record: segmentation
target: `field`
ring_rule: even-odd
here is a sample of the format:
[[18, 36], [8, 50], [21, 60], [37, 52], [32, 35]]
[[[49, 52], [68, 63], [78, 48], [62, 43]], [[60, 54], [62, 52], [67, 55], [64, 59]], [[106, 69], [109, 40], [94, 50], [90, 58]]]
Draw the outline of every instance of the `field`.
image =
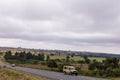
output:
[[[55, 56], [50, 56], [50, 59], [65, 59], [67, 57], [63, 55], [58, 56], [60, 55], [53, 55]], [[95, 57], [89, 57], [89, 58], [91, 61], [95, 59], [100, 62], [103, 62], [101, 61], [106, 59], [105, 58]], [[76, 61], [80, 60], [84, 60], [84, 58], [79, 56], [76, 56], [69, 58], [72, 59]]]
[[0, 80], [50, 80], [50, 79], [40, 76], [39, 76], [32, 74], [20, 71], [13, 70], [8, 68], [0, 68]]
[[[36, 64], [31, 64], [27, 63], [25, 64], [17, 64], [20, 66], [32, 68], [45, 70], [54, 71], [58, 71], [58, 69], [56, 68], [51, 68], [46, 65], [38, 64], [34, 65]], [[72, 63], [72, 65], [76, 67], [80, 67], [82, 71], [83, 70], [88, 70], [88, 65], [86, 64], [77, 64], [79, 63], [76, 64]], [[66, 58], [66, 56], [62, 55], [58, 56], [60, 55], [53, 55], [55, 56], [50, 56], [50, 59], [60, 59], [61, 60]], [[69, 58], [72, 59], [76, 61], [80, 60], [84, 60], [84, 58], [79, 56], [76, 56]], [[106, 58], [101, 58], [89, 57], [89, 58], [91, 61], [95, 59], [100, 62], [103, 62], [101, 61], [105, 59]]]

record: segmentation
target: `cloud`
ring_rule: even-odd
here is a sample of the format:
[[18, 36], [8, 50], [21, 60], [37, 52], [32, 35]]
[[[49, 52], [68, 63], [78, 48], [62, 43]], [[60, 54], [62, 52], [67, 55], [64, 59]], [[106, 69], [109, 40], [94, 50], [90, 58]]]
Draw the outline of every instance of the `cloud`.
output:
[[[92, 0], [43, 0], [3, 0], [5, 1], [0, 1], [0, 38], [12, 39], [18, 40], [16, 39], [25, 40], [27, 44], [27, 41], [32, 41], [31, 44], [32, 46], [32, 42], [39, 43], [41, 42], [45, 44], [51, 44], [55, 45], [56, 46], [51, 48], [55, 48], [57, 47], [59, 48], [63, 46], [61, 45], [66, 45], [65, 50], [69, 46], [71, 46], [71, 50], [72, 49], [78, 48], [75, 46], [80, 46], [78, 47], [84, 46], [88, 47], [89, 46], [97, 46], [96, 48], [103, 46], [115, 48], [120, 45], [120, 36], [119, 38], [120, 30], [120, 13], [119, 8], [120, 10], [120, 5], [119, 0], [109, 1], [111, 0], [98, 0], [100, 1]], [[101, 48], [98, 49], [96, 50], [101, 51]], [[49, 47], [46, 45], [46, 49], [47, 48]]]

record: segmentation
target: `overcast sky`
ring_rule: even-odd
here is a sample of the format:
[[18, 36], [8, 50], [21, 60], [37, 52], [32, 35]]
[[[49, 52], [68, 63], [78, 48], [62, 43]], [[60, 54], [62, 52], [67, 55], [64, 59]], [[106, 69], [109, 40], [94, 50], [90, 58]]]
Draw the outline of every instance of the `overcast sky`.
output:
[[0, 0], [0, 46], [19, 47], [33, 48], [50, 49], [71, 50], [88, 51], [99, 52], [120, 53], [120, 48], [119, 50], [120, 44], [120, 0]]

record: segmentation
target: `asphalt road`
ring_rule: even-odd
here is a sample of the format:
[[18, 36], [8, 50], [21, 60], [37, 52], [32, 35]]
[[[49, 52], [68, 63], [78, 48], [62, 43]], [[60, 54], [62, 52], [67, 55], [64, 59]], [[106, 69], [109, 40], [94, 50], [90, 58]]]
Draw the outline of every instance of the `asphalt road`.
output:
[[[13, 69], [27, 72], [39, 75], [51, 78], [54, 80], [103, 80], [105, 79], [95, 78], [84, 76], [76, 76], [66, 75], [63, 73], [55, 72], [43, 70], [34, 69], [22, 67], [15, 66], [17, 67], [11, 67], [11, 65], [6, 65], [8, 67]], [[0, 60], [0, 65], [2, 66], [6, 64], [2, 63]]]

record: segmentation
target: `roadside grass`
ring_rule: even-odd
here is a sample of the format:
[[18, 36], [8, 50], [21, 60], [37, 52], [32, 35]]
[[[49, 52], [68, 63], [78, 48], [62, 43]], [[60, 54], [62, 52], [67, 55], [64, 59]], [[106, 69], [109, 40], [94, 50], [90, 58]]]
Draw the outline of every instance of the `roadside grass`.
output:
[[31, 68], [36, 69], [44, 70], [53, 71], [58, 71], [58, 69], [56, 68], [51, 68], [46, 65], [38, 64], [37, 65], [33, 64], [18, 64], [18, 66]]
[[116, 78], [108, 78], [108, 80], [120, 80], [120, 77]]
[[15, 70], [7, 68], [4, 68], [0, 67], [0, 80], [50, 80], [50, 79], [40, 76], [32, 74], [25, 72]]

